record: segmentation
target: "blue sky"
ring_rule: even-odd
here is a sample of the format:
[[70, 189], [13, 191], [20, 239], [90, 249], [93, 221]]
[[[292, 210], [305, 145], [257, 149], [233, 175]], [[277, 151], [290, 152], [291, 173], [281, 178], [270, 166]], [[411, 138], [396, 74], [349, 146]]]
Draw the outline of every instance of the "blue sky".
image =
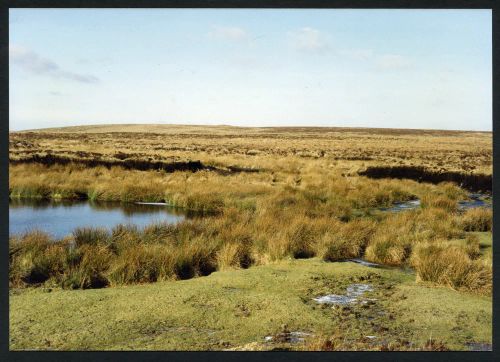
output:
[[225, 124], [243, 126], [337, 126], [492, 130], [492, 35], [490, 10], [325, 10], [275, 9], [271, 10], [165, 9], [11, 9], [9, 18], [10, 130], [89, 124], [122, 123]]

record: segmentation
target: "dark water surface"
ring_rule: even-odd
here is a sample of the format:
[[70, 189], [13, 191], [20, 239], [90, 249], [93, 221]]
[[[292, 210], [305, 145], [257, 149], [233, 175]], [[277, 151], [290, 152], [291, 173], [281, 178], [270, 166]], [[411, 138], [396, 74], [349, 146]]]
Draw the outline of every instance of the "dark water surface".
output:
[[140, 204], [115, 202], [65, 201], [46, 201], [23, 199], [11, 199], [9, 203], [9, 235], [21, 233], [35, 229], [39, 229], [47, 232], [58, 239], [68, 235], [77, 227], [104, 227], [109, 229], [118, 224], [132, 224], [142, 227], [157, 222], [177, 223], [188, 217], [187, 212], [161, 204]]

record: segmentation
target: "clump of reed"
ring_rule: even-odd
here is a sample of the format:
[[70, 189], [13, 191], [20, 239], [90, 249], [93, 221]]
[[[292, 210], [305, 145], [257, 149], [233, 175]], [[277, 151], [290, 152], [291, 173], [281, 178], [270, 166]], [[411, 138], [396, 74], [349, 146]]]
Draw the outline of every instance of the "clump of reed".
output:
[[445, 210], [449, 212], [454, 212], [458, 210], [458, 206], [457, 200], [451, 199], [445, 196], [440, 196], [428, 194], [421, 198], [421, 208], [437, 208]]
[[486, 261], [480, 260], [472, 260], [467, 250], [458, 246], [451, 245], [445, 241], [437, 241], [430, 243], [423, 243], [416, 246], [412, 252], [411, 261], [411, 265], [414, 266], [417, 273], [417, 280], [428, 281], [458, 289], [471, 291], [479, 293], [487, 294], [491, 293], [492, 283], [492, 269], [491, 264]]
[[74, 241], [77, 247], [80, 247], [84, 245], [91, 245], [104, 244], [110, 241], [110, 235], [108, 231], [104, 228], [80, 227], [73, 230], [73, 235]]
[[376, 227], [376, 223], [372, 220], [361, 219], [357, 219], [347, 223], [339, 225], [339, 229], [333, 233], [326, 233], [322, 241], [323, 250], [322, 257], [324, 261], [338, 261], [361, 256], [373, 233]]
[[365, 258], [371, 261], [383, 264], [396, 266], [403, 265], [409, 256], [413, 247], [419, 243], [439, 239], [445, 239], [460, 238], [465, 236], [455, 219], [449, 215], [448, 211], [441, 208], [431, 207], [397, 214], [389, 215], [383, 220], [380, 223], [373, 234], [366, 249]]
[[9, 238], [9, 284], [12, 286], [19, 286], [43, 283], [53, 276], [63, 273], [67, 265], [67, 244], [64, 240], [54, 245], [49, 235], [39, 230], [35, 230], [18, 237], [13, 237]]
[[479, 237], [476, 235], [472, 234], [468, 234], [465, 239], [465, 247], [464, 245], [465, 250], [469, 257], [473, 260], [478, 259], [482, 254], [480, 248], [480, 244]]
[[289, 253], [295, 258], [309, 258], [315, 256], [315, 249], [314, 247], [316, 234], [312, 223], [308, 222], [306, 218], [296, 218], [289, 226], [285, 235], [288, 245]]
[[347, 197], [351, 202], [354, 208], [362, 208], [385, 207], [391, 206], [394, 202], [398, 202], [410, 200], [415, 197], [406, 184], [407, 183], [402, 183], [394, 182], [394, 180], [382, 180], [376, 181], [362, 178], [362, 182], [357, 182], [356, 187], [349, 190], [347, 194]]
[[109, 268], [113, 255], [107, 246], [95, 244], [83, 244], [77, 249], [72, 251], [68, 250], [68, 254], [73, 262], [69, 267], [59, 279], [62, 287], [69, 289], [78, 289], [101, 288], [107, 286], [109, 282], [105, 274]]
[[252, 226], [251, 219], [248, 214], [239, 215], [235, 209], [227, 210], [224, 218], [219, 218], [217, 222], [213, 224], [213, 228], [211, 232], [212, 237], [219, 241], [221, 246], [217, 252], [217, 261], [218, 267], [222, 270], [232, 268], [247, 268], [255, 262], [254, 237], [251, 231]]
[[468, 209], [460, 218], [460, 221], [465, 231], [479, 231], [483, 232], [492, 230], [492, 223], [493, 215], [492, 210], [481, 208]]
[[451, 200], [457, 201], [465, 199], [467, 196], [467, 192], [466, 194], [465, 190], [453, 183], [449, 182], [440, 182], [442, 183], [438, 184], [439, 188], [438, 189], [438, 193]]
[[[105, 229], [93, 228], [81, 228], [75, 229], [71, 238], [59, 240], [54, 239], [42, 232], [36, 231], [10, 238], [9, 282], [11, 286], [39, 285], [45, 283], [55, 284], [67, 289], [78, 289], [97, 288], [114, 285], [152, 282], [169, 279], [186, 279], [198, 276], [207, 275], [220, 268], [222, 251], [219, 239], [212, 237], [206, 220], [195, 223], [180, 223], [176, 225], [160, 224], [153, 224], [141, 230], [131, 225], [118, 225], [109, 232]], [[237, 256], [239, 266], [248, 267], [253, 261], [245, 251], [251, 243], [240, 244]]]
[[174, 271], [175, 257], [172, 248], [166, 246], [161, 244], [137, 244], [123, 250], [115, 259], [109, 270], [107, 275], [111, 285], [153, 282], [160, 280], [166, 280], [175, 276]]

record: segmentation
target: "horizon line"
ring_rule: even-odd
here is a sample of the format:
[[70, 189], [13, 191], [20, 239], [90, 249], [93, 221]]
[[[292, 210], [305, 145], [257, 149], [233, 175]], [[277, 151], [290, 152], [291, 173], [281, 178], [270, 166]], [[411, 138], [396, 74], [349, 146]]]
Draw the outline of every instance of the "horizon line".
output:
[[38, 131], [50, 129], [60, 129], [78, 127], [95, 127], [118, 126], [180, 126], [203, 127], [222, 127], [245, 128], [256, 128], [260, 129], [269, 128], [308, 128], [312, 129], [316, 128], [329, 129], [327, 128], [348, 129], [374, 129], [385, 130], [432, 131], [468, 132], [477, 132], [492, 133], [494, 130], [454, 129], [422, 128], [405, 128], [385, 127], [353, 126], [330, 126], [316, 125], [312, 126], [306, 125], [296, 125], [264, 126], [245, 126], [226, 124], [192, 124], [170, 123], [123, 123], [93, 124], [87, 123], [89, 124], [77, 124], [69, 126], [59, 126], [36, 128], [13, 130], [9, 129], [9, 133], [14, 132], [21, 132]]

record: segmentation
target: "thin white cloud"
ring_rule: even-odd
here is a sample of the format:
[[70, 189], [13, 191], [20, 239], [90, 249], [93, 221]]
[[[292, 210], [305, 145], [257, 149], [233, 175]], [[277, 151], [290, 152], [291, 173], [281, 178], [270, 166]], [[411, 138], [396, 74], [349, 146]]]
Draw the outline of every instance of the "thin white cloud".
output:
[[38, 54], [26, 48], [18, 46], [9, 46], [9, 55], [11, 63], [33, 74], [48, 76], [55, 79], [63, 79], [83, 83], [98, 83], [99, 79], [92, 75], [76, 73], [62, 69], [58, 64], [51, 60], [40, 57]]
[[319, 30], [308, 27], [303, 27], [297, 31], [289, 33], [290, 39], [291, 37], [292, 44], [297, 50], [309, 52], [320, 52], [328, 49], [329, 47], [328, 43], [325, 38], [324, 34], [319, 31]]
[[373, 58], [374, 54], [373, 50], [371, 49], [345, 49], [340, 51], [337, 53], [341, 56], [356, 60], [368, 60]]
[[248, 39], [248, 33], [244, 29], [237, 27], [215, 26], [213, 26], [212, 29], [208, 34], [209, 37], [213, 39], [223, 40], [236, 41], [234, 42], [241, 41]]
[[410, 59], [404, 56], [397, 54], [385, 54], [377, 57], [376, 62], [377, 67], [384, 69], [399, 69], [406, 68], [410, 67], [413, 63]]

